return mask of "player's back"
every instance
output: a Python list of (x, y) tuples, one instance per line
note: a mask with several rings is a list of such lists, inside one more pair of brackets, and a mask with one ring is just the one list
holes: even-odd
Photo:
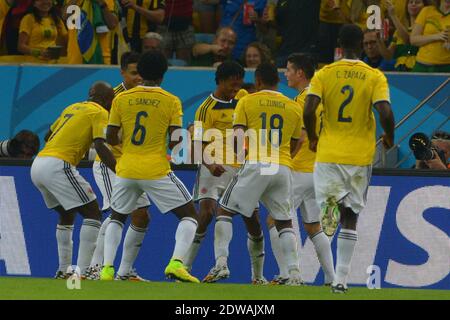
[[(248, 95), (240, 100), (237, 107), (234, 125), (245, 125), (249, 130), (258, 133), (255, 135), (249, 134), (249, 160), (278, 163), (292, 168), (292, 161), (290, 153), (290, 143), (292, 138), (299, 139), (301, 134), (302, 121), (299, 108), (295, 101), (290, 99), (279, 92), (268, 90), (263, 90), (256, 93)], [(258, 150), (255, 149), (258, 145)], [(264, 153), (267, 149), (267, 154)]]
[(375, 119), (371, 108), (376, 102), (389, 101), (389, 92), (386, 79), (382, 72), (369, 66), (361, 61), (344, 59), (327, 66), (318, 71), (312, 79), (308, 94), (319, 96), (323, 102), (322, 129), (319, 140), (316, 161), (356, 165), (367, 165), (372, 162), (375, 148)]
[(56, 157), (72, 164), (76, 166), (84, 156), (95, 138), (104, 137), (104, 131), (107, 125), (108, 115), (107, 111), (101, 106), (95, 102), (87, 101), (73, 104), (67, 107), (53, 124), (50, 129), (52, 133), (43, 149), (38, 155), (39, 157), (49, 156)]
[(118, 162), (116, 170), (118, 176), (125, 178), (138, 179), (157, 179), (167, 174), (170, 170), (170, 165), (166, 157), (168, 130), (170, 126), (177, 127), (181, 127), (182, 123), (182, 117), (181, 102), (177, 97), (158, 87), (152, 87), (138, 86), (138, 87), (128, 90), (120, 94), (114, 99), (110, 115), (109, 125), (118, 126), (122, 127), (122, 156)]

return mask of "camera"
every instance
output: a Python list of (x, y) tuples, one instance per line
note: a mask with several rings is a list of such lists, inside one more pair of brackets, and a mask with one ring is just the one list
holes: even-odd
[(8, 157), (15, 158), (30, 159), (38, 153), (40, 147), (40, 143), (39, 138), (36, 134), (31, 131), (27, 130), (23, 130), (18, 133), (11, 139), (2, 141), (0, 141), (0, 157)]
[(442, 164), (442, 168), (447, 166), (447, 159), (446, 150), (445, 144), (441, 144), (439, 140), (445, 141), (449, 140), (450, 142), (450, 137), (448, 133), (441, 131), (433, 133), (432, 137), (433, 141), (425, 134), (420, 132), (412, 135), (409, 141), (409, 147), (413, 152), (416, 159), (420, 161), (417, 168), (422, 169), (441, 169), (441, 165), (438, 165), (437, 168), (435, 163), (431, 168), (425, 161), (434, 160), (432, 159), (438, 158)]
[(409, 146), (412, 151), (413, 151), (414, 155), (417, 160), (431, 160), (434, 158), (434, 154), (432, 146), (431, 141), (426, 134), (419, 132), (412, 135), (409, 141)]

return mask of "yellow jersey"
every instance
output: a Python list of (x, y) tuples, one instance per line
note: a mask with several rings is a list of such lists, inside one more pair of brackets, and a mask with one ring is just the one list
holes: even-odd
[[(316, 157), (316, 153), (309, 149), (309, 141), (307, 135), (306, 135), (304, 140), (300, 149), (296, 155), (293, 159), (293, 170), (303, 172), (312, 173), (314, 169), (314, 165)], [(301, 117), (303, 120), (303, 114), (306, 96), (309, 87), (305, 87), (294, 100), (299, 104), (301, 113)], [(316, 110), (316, 133), (319, 137), (321, 129), (321, 118), (323, 110), (322, 104), (320, 103)]]
[(171, 170), (166, 155), (168, 132), (169, 127), (182, 127), (182, 109), (180, 99), (159, 87), (137, 86), (118, 95), (113, 101), (108, 125), (122, 128), (122, 155), (116, 165), (116, 175), (123, 178), (152, 180), (158, 179), (168, 174)]
[(20, 29), (19, 33), (25, 33), (29, 36), (29, 41), (28, 46), (32, 48), (45, 49), (51, 46), (55, 46), (58, 37), (67, 37), (67, 31), (62, 21), (59, 18), (57, 26), (51, 17), (46, 17), (42, 18), (41, 22), (37, 22), (33, 14), (26, 14), (21, 21), (20, 25)]
[[(414, 23), (423, 26), (423, 34), (424, 36), (438, 33), (450, 28), (450, 14), (445, 15), (441, 12), (433, 5), (422, 8)], [(416, 61), (424, 64), (433, 65), (450, 65), (450, 50), (445, 49), (443, 45), (444, 41), (436, 41), (420, 47), (416, 57)]]
[(11, 6), (7, 0), (0, 0), (0, 36), (2, 33), (2, 29), (4, 21), (11, 7)]
[(43, 149), (38, 155), (40, 157), (55, 157), (70, 163), (75, 166), (79, 163), (89, 149), (93, 141), (98, 138), (104, 139), (105, 131), (108, 120), (108, 113), (103, 107), (96, 103), (91, 101), (87, 101), (73, 104), (67, 107), (56, 121), (52, 125), (50, 129), (52, 133), (45, 145)]
[(235, 126), (241, 125), (246, 127), (248, 136), (249, 148), (248, 160), (252, 161), (276, 163), (292, 168), (292, 160), (290, 150), (290, 145), (291, 139), (300, 139), (302, 126), (303, 124), (300, 109), (295, 101), (290, 99), (279, 92), (268, 90), (262, 90), (256, 93), (250, 94), (240, 99), (236, 107), (233, 124)]
[(324, 67), (315, 74), (310, 84), (308, 95), (314, 95), (320, 98), (323, 104), (322, 123), (322, 129), (318, 143), (316, 161), (323, 162), (363, 166), (371, 164), (375, 153), (375, 119), (371, 108), (375, 103), (383, 101), (390, 102), (389, 91), (387, 80), (383, 73), (379, 70), (372, 68), (360, 60), (343, 59)]
[[(113, 146), (107, 145), (108, 147), (111, 151), (115, 159), (117, 160), (121, 157), (122, 153), (122, 146), (120, 143), (119, 145)], [(114, 87), (114, 96), (117, 96), (118, 94), (127, 90), (122, 81), (122, 83)], [(95, 160), (96, 161), (102, 161), (97, 153)]]
[[(156, 32), (157, 24), (151, 22), (141, 14), (129, 7), (127, 10), (127, 16), (126, 16), (128, 36), (133, 38), (133, 34), (137, 34), (142, 40), (147, 32)], [(153, 11), (159, 9), (165, 9), (165, 0), (130, 0), (130, 2), (133, 2), (147, 10)]]
[[(233, 145), (233, 116), (238, 99), (236, 98), (242, 98), (247, 92), (241, 89), (233, 100), (225, 101), (218, 99), (212, 94), (200, 105), (196, 112), (195, 117), (194, 137), (193, 141), (200, 141), (208, 143), (215, 141), (215, 138), (209, 137), (205, 130), (217, 129), (221, 136), (222, 140), (222, 148), (211, 149), (211, 154), (217, 161), (217, 163), (229, 165), (237, 167), (241, 165), (236, 163), (236, 157)], [(201, 131), (199, 126), (201, 124)]]

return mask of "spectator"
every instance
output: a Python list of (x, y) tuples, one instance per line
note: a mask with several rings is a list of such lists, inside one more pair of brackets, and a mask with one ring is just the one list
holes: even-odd
[(40, 147), (40, 142), (39, 138), (36, 134), (31, 131), (27, 130), (20, 130), (13, 138), (6, 140), (0, 141), (0, 157), (16, 158), (29, 159), (33, 158), (38, 152)]
[(383, 41), (379, 41), (380, 47), (380, 52), (384, 59), (387, 60), (395, 59), (395, 70), (400, 71), (411, 71), (415, 64), (415, 60), (418, 48), (410, 44), (409, 37), (413, 25), (416, 18), (424, 6), (430, 4), (429, 0), (407, 0), (404, 10), (406, 13), (401, 16), (407, 17), (407, 22), (406, 26), (401, 22), (400, 15), (398, 15), (394, 6), (391, 1), (386, 0), (388, 13), (396, 29), (390, 46), (387, 49)]
[(249, 44), (245, 50), (243, 54), (242, 60), (245, 68), (256, 68), (260, 64), (266, 62), (272, 62), (270, 51), (264, 44), (258, 42), (254, 42)]
[(389, 71), (394, 70), (394, 60), (385, 60), (382, 56), (380, 52), (380, 42), (383, 41), (380, 37), (380, 32), (377, 30), (366, 30), (364, 33), (363, 45), (365, 56), (363, 59), (363, 61), (373, 68), (377, 68), (383, 71)]
[(165, 15), (165, 0), (121, 0), (121, 3), (124, 8), (124, 16), (126, 17), (128, 34), (131, 50), (138, 52), (142, 52), (142, 40), (147, 32), (155, 32), (158, 26), (163, 23)]
[(223, 6), (222, 13), (221, 26), (231, 26), (237, 35), (236, 45), (235, 46), (232, 55), (235, 60), (237, 60), (241, 57), (242, 53), (248, 44), (257, 40), (256, 33), (256, 25), (262, 22), (263, 11), (266, 5), (267, 0), (230, 0), (226, 1), (223, 1)]
[(155, 32), (148, 32), (144, 37), (142, 40), (142, 52), (144, 52), (154, 50), (162, 51), (162, 45), (163, 39), (161, 35)]
[(3, 24), (8, 13), (11, 7), (13, 7), (15, 1), (13, 0), (1, 0), (0, 3), (0, 36), (1, 38)]
[(416, 19), (411, 33), (410, 40), (411, 44), (419, 47), (415, 65), (412, 71), (419, 72), (450, 72), (450, 14), (450, 1), (446, 0), (436, 0), (434, 5), (424, 7)]
[(166, 4), (165, 19), (163, 25), (159, 27), (158, 31), (163, 37), (163, 47), (167, 58), (171, 59), (175, 52), (177, 60), (178, 59), (184, 60), (187, 64), (190, 61), (192, 48), (195, 43), (195, 39), (194, 30), (192, 24), (193, 0), (166, 0)]
[(282, 41), (278, 53), (277, 62), (277, 66), (283, 68), (286, 66), (287, 57), (293, 52), (312, 54), (316, 53), (316, 43), (319, 21), (320, 1), (316, 0), (284, 0), (278, 2), (276, 12), (276, 17), (279, 33), (282, 37)]
[(367, 29), (367, 22), (369, 15), (367, 12), (367, 8), (372, 5), (378, 5), (381, 9), (381, 19), (383, 20), (386, 15), (386, 6), (384, 0), (352, 0), (349, 6), (346, 7), (345, 1), (341, 1), (341, 13), (345, 16), (347, 21), (356, 24), (363, 30)]
[(218, 27), (220, 20), (221, 9), (220, 0), (194, 0), (194, 11), (198, 13), (200, 22), (200, 33), (215, 33)]
[(341, 1), (335, 0), (321, 0), (320, 13), (320, 21), (319, 25), (317, 49), (318, 49), (318, 62), (327, 64), (334, 62), (334, 52), (336, 47), (338, 47), (338, 37), (340, 29), (347, 21), (343, 11), (347, 8), (343, 2), (341, 5)]
[(267, 4), (264, 9), (262, 17), (256, 25), (256, 35), (259, 42), (267, 46), (270, 50), (273, 56), (277, 55), (276, 54), (277, 48), (277, 28), (275, 20), (275, 11), (278, 1), (279, 0), (267, 0)]
[(193, 59), (191, 65), (195, 66), (199, 66), (216, 67), (220, 63), (228, 59), (230, 59), (236, 42), (236, 34), (231, 27), (222, 27), (217, 30), (215, 39), (212, 44), (200, 43), (195, 44), (192, 51)]
[[(111, 64), (112, 38), (112, 34), (111, 30), (114, 30), (118, 24), (118, 19), (115, 10), (114, 0), (94, 0), (90, 1), (76, 0), (67, 0), (65, 8), (63, 10), (63, 18), (65, 22), (68, 18), (67, 11), (67, 7), (71, 5), (78, 5), (81, 9), (82, 13), (80, 30), (73, 29), (68, 31), (68, 64)], [(98, 27), (98, 23), (106, 25), (100, 28)], [(94, 10), (95, 6), (98, 6), (99, 10)]]
[(32, 5), (32, 0), (15, 0), (15, 4), (11, 8), (8, 13), (3, 24), (3, 31), (4, 39), (6, 47), (7, 54), (12, 55), (19, 55), (20, 53), (18, 50), (18, 40), (20, 25), (22, 19), (29, 11)]
[(60, 57), (52, 54), (54, 53), (49, 48), (58, 45), (65, 48), (67, 44), (67, 31), (64, 24), (57, 14), (54, 6), (51, 0), (33, 0), (32, 5), (32, 13), (25, 15), (21, 21), (18, 46), (18, 51), (25, 55), (34, 57), (33, 62), (47, 62), (51, 59), (56, 59)]

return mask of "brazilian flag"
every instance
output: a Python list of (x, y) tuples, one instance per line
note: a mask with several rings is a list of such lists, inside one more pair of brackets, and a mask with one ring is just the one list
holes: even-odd
[(100, 11), (95, 9), (94, 5), (98, 5), (90, 0), (84, 0), (81, 6), (81, 26), (78, 32), (77, 38), (79, 47), (82, 55), (84, 64), (103, 64), (103, 57), (101, 47), (97, 37), (96, 26), (97, 26), (103, 23), (103, 18)]

